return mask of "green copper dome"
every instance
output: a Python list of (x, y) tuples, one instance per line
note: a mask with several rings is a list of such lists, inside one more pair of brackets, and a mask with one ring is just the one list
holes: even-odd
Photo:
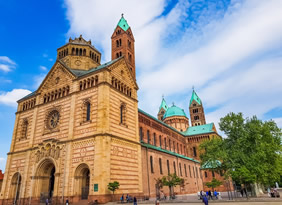
[(124, 31), (128, 31), (126, 30), (130, 27), (129, 26), (127, 22), (124, 18), (123, 15), (122, 16), (117, 25), (117, 26), (121, 27)]
[(182, 116), (187, 117), (183, 109), (180, 108), (174, 105), (173, 106), (168, 108), (164, 116), (164, 119), (168, 117), (177, 116)]

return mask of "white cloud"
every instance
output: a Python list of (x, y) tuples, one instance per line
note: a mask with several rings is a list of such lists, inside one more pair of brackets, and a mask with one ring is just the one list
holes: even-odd
[(3, 104), (10, 106), (17, 106), (17, 101), (23, 97), (31, 93), (31, 91), (24, 89), (13, 89), (12, 91), (8, 92), (0, 92), (0, 103)]
[(39, 66), (40, 70), (45, 71), (47, 71), (47, 67), (45, 66), (41, 66), (43, 65)]
[(0, 70), (5, 71), (3, 72), (8, 72), (12, 70), (14, 67), (15, 69), (16, 63), (8, 57), (6, 56), (0, 56)]
[[(195, 21), (193, 15), (199, 13), (192, 3), (180, 0), (166, 16), (160, 16), (165, 8), (166, 2), (161, 0), (151, 1), (86, 1), (82, 3), (74, 0), (66, 0), (67, 14), (71, 26), (68, 34), (77, 36), (82, 33), (87, 38), (91, 38), (96, 47), (102, 48), (105, 60), (110, 60), (111, 44), (110, 37), (115, 27), (121, 13), (125, 13), (125, 17), (133, 30), (136, 46), (136, 58), (138, 74), (137, 79), (139, 86), (139, 106), (152, 114), (156, 114), (163, 93), (171, 102), (173, 98), (181, 99), (175, 104), (184, 105), (187, 110), (192, 85), (195, 85), (198, 92), (204, 103), (205, 107), (214, 110), (207, 115), (208, 121), (218, 122), (219, 118), (231, 111), (235, 112), (242, 111), (248, 116), (255, 114), (262, 118), (266, 112), (276, 107), (281, 107), (282, 95), (281, 77), (282, 57), (281, 51), (282, 43), (282, 1), (275, 0), (263, 1), (250, 0), (248, 1), (234, 0), (226, 11), (215, 11), (211, 9), (205, 9)], [(188, 9), (193, 10), (189, 14)]]

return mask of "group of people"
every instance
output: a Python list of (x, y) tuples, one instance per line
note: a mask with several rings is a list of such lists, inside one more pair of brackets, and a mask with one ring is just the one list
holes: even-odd
[(268, 195), (271, 197), (275, 198), (275, 197), (279, 198), (280, 197), (280, 193), (278, 192), (277, 188), (273, 188), (275, 189), (268, 190)]
[[(136, 197), (133, 197), (132, 199), (131, 195), (130, 197), (128, 193), (126, 196), (126, 203), (134, 202), (133, 203), (135, 204), (133, 205), (137, 205), (137, 201)], [(123, 203), (125, 198), (124, 199), (124, 194), (123, 194), (120, 199), (121, 201), (121, 203)]]
[(204, 196), (206, 196), (206, 198), (211, 199), (218, 199), (219, 193), (215, 190), (212, 195), (212, 192), (210, 190), (205, 192), (201, 190), (202, 191), (198, 192), (198, 194), (201, 200), (202, 199), (203, 199)]

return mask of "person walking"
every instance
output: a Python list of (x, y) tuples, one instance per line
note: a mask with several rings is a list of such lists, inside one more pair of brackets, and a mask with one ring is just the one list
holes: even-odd
[(218, 199), (217, 195), (218, 195), (217, 191), (215, 189), (214, 194), (215, 199)]
[(204, 195), (202, 200), (205, 205), (208, 205), (208, 200), (207, 196)]
[(49, 205), (49, 201), (48, 198), (46, 198), (45, 203), (47, 205)]
[(124, 195), (122, 195), (120, 199), (121, 201), (122, 204), (124, 200)]
[(66, 205), (69, 205), (69, 201), (67, 197), (66, 201)]
[(137, 200), (135, 196), (133, 200), (134, 205), (137, 205)]
[(212, 199), (212, 194), (210, 190), (208, 192), (209, 199)]

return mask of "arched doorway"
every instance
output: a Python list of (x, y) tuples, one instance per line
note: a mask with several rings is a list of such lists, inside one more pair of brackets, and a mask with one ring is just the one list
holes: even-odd
[(51, 202), (54, 195), (55, 181), (55, 177), (56, 169), (54, 163), (49, 159), (45, 159), (38, 167), (36, 174), (36, 185), (34, 188), (35, 196), (40, 197), (40, 201), (41, 203), (45, 203), (47, 198), (50, 202)]
[(84, 164), (80, 164), (76, 169), (75, 174), (75, 178), (74, 193), (75, 195), (80, 197), (80, 199), (85, 200), (83, 199), (88, 199), (90, 183), (90, 171), (88, 165)]
[(19, 199), (21, 187), (21, 183), (22, 179), (20, 174), (19, 173), (15, 173), (13, 176), (11, 181), (10, 196), (9, 198), (13, 199), (13, 203), (16, 204), (17, 204)]

